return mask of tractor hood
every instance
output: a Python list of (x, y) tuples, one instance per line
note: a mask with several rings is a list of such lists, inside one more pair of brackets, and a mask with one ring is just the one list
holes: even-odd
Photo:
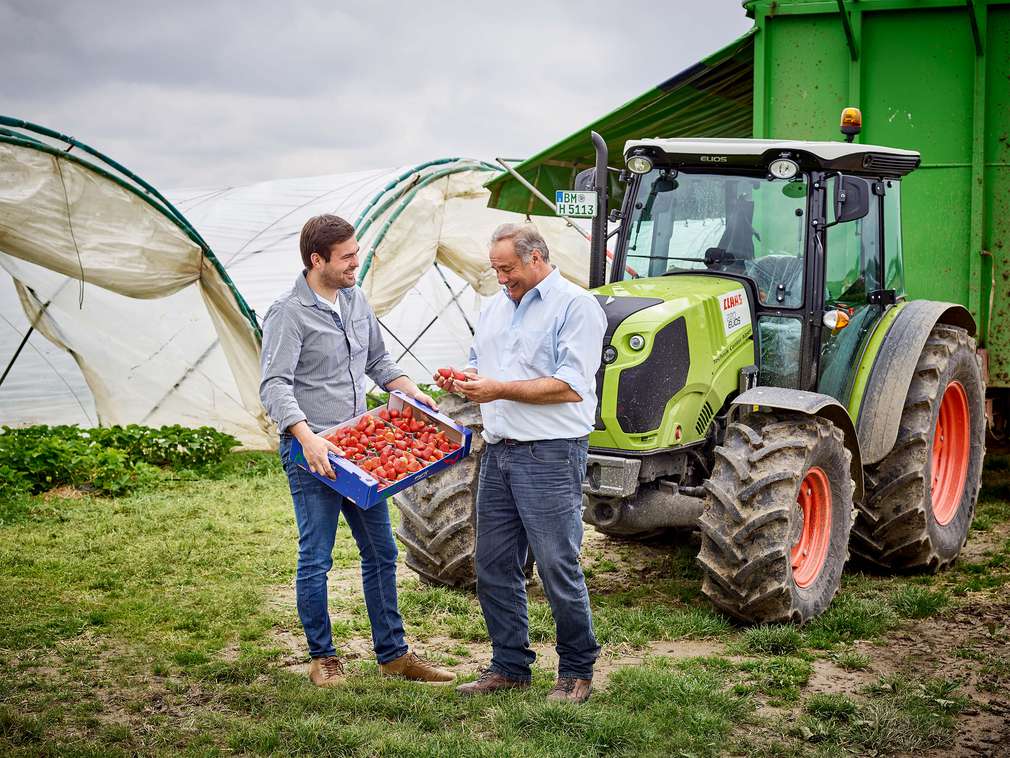
[[(637, 279), (613, 283), (593, 290), (607, 317), (607, 338), (611, 337), (625, 321), (637, 328), (646, 328), (667, 322), (671, 319), (706, 302), (714, 302), (723, 296), (744, 291), (744, 305), (749, 306), (745, 287), (738, 280), (712, 275), (673, 275), (661, 277)], [(726, 310), (731, 310), (734, 304), (728, 301)], [(719, 303), (719, 315), (724, 310)]]
[(611, 283), (593, 291), (608, 319), (601, 366), (596, 376), (597, 420), (590, 442), (594, 448), (647, 452), (703, 439), (711, 415), (722, 406), (715, 379), (728, 371), (735, 384), (740, 365), (753, 363), (752, 326), (752, 305), (746, 288), (739, 280), (713, 275), (676, 275)]

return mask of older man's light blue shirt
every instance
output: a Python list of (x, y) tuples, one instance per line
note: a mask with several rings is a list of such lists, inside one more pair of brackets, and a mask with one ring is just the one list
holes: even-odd
[(485, 438), (492, 443), (508, 438), (523, 441), (584, 437), (589, 434), (594, 424), (596, 404), (595, 376), (600, 364), (606, 318), (601, 307), (592, 295), (564, 279), (556, 268), (545, 279), (526, 293), (517, 306), (504, 289), (481, 313), (470, 353), (469, 367), (488, 377), (504, 381), (524, 380), (551, 377), (564, 381), (581, 397), (581, 401), (549, 404), (534, 404), (505, 400), (481, 404)]

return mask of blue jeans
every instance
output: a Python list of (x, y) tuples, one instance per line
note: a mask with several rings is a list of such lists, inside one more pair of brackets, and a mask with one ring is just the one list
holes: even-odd
[(371, 627), (374, 650), (379, 663), (391, 662), (408, 651), (397, 600), (396, 581), (397, 550), (385, 500), (364, 511), (290, 461), (291, 436), (281, 435), (280, 457), (288, 478), (299, 534), (299, 547), (296, 578), (296, 597), (298, 614), (304, 629), (312, 658), (335, 655), (327, 598), (327, 575), (332, 565), (332, 554), (339, 515), (342, 511), (359, 549), (364, 597)]
[(535, 654), (529, 647), (527, 600), (523, 570), (528, 548), (532, 551), (556, 625), (559, 676), (590, 679), (600, 649), (594, 636), (587, 588), (579, 560), (583, 529), (581, 515), (581, 485), (585, 472), (588, 444), (585, 439), (555, 439), (513, 445), (503, 442), (487, 446), (481, 465), (477, 501), (477, 592), (492, 643), (491, 670), (513, 679), (529, 681)]

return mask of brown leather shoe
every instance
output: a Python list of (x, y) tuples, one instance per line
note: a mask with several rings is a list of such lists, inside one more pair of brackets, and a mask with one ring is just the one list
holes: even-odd
[(332, 687), (342, 684), (345, 676), (342, 661), (338, 656), (312, 658), (309, 668), (309, 679), (315, 685), (321, 687)]
[(559, 677), (554, 686), (547, 696), (547, 700), (555, 702), (567, 702), (579, 704), (587, 701), (591, 695), (592, 687), (592, 680), (567, 677)]
[(451, 682), (455, 679), (455, 675), (448, 671), (438, 668), (417, 655), (411, 650), (402, 656), (387, 663), (379, 665), (380, 673), (385, 676), (398, 676), (409, 680), (442, 684)]
[(498, 691), (508, 689), (524, 689), (530, 687), (530, 681), (512, 679), (489, 669), (484, 669), (476, 681), (457, 686), (456, 691), (462, 695), (468, 696), (489, 694)]

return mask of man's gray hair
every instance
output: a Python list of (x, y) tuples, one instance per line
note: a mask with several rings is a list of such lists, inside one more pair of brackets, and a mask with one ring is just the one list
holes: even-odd
[(502, 240), (511, 240), (516, 253), (525, 264), (530, 262), (533, 250), (538, 250), (544, 262), (549, 261), (549, 252), (546, 242), (533, 223), (506, 223), (498, 227), (494, 232), (491, 239), (491, 246)]

